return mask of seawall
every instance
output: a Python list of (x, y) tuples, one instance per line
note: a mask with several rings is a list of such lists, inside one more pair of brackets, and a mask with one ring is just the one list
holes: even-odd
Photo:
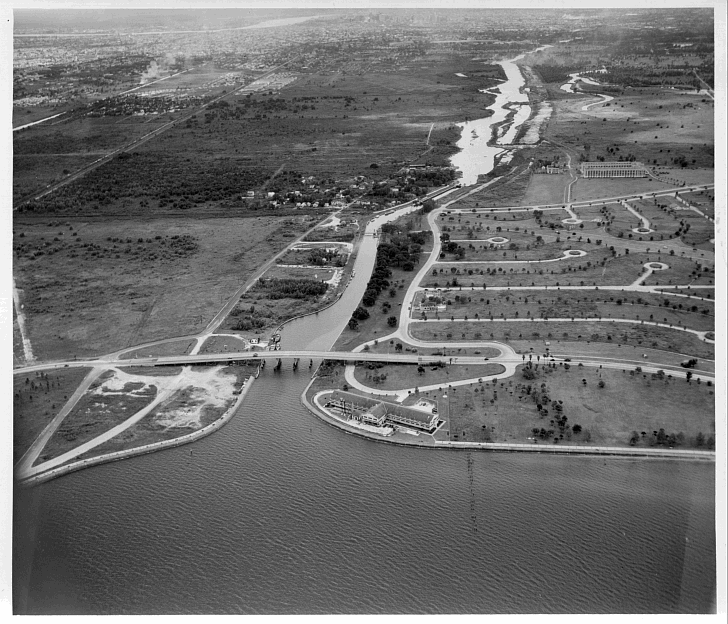
[(77, 461), (64, 465), (17, 482), (19, 486), (28, 487), (39, 484), (64, 475), (73, 472), (97, 465), (117, 461), (136, 456), (150, 453), (169, 448), (180, 446), (200, 439), (223, 427), (232, 417), (241, 404), (255, 378), (252, 374), (246, 380), (236, 401), (223, 415), (212, 423), (198, 430), (174, 439), (161, 441), (130, 449), (109, 453), (95, 457)]
[(362, 437), (378, 442), (395, 445), (429, 449), (472, 450), (491, 452), (523, 452), (564, 455), (625, 457), (648, 459), (677, 459), (695, 461), (715, 461), (716, 456), (714, 452), (693, 450), (651, 449), (627, 447), (592, 446), (563, 446), (540, 444), (490, 443), (443, 441), (434, 440), (430, 443), (419, 440), (410, 442), (393, 440), (351, 427), (346, 427), (344, 423), (329, 416), (316, 407), (306, 396), (316, 378), (315, 374), (301, 396), (301, 402), (310, 412), (323, 421), (345, 433)]

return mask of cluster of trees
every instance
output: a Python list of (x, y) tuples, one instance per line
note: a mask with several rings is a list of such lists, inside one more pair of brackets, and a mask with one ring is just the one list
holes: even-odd
[(324, 295), (328, 288), (328, 284), (316, 280), (308, 279), (282, 278), (261, 278), (255, 286), (255, 290), (265, 292), (268, 299), (276, 300), (285, 298), (298, 299), (314, 299)]
[(683, 432), (676, 432), (667, 433), (663, 427), (658, 430), (654, 430), (650, 433), (643, 431), (640, 432), (632, 431), (629, 438), (629, 445), (634, 446), (641, 444), (647, 446), (663, 446), (671, 447), (684, 446), (687, 444), (700, 448), (706, 448), (710, 450), (715, 449), (715, 441), (713, 436), (706, 437), (701, 431), (693, 439), (688, 439)]
[(185, 158), (165, 152), (123, 153), (84, 176), (59, 189), (51, 195), (38, 201), (29, 203), (19, 208), (32, 212), (64, 212), (75, 211), (82, 207), (101, 208), (110, 205), (123, 198), (147, 198), (156, 199), (160, 208), (186, 209), (201, 203), (238, 198), (243, 188), (260, 186), (270, 176), (270, 172), (249, 168), (232, 159), (220, 159), (210, 160)]
[(340, 254), (337, 250), (331, 250), (320, 248), (312, 248), (307, 256), (307, 264), (318, 266), (331, 266), (331, 265), (339, 267), (344, 266), (345, 262), (345, 257)]

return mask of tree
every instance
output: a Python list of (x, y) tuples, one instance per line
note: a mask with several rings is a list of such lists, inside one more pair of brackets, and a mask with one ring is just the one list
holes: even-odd
[(578, 424), (574, 424), (576, 425), (573, 425), (572, 430), (574, 434), (578, 434), (582, 431), (582, 427)]
[(692, 371), (687, 371), (686, 376), (686, 381), (689, 383), (693, 375)]
[(348, 326), (350, 330), (356, 330), (358, 329), (359, 323), (357, 319), (353, 317), (348, 321)]
[(353, 313), (352, 316), (353, 319), (360, 321), (368, 319), (370, 315), (368, 311), (363, 306), (358, 306)]
[(387, 322), (388, 326), (393, 327), (395, 327), (397, 324), (397, 317), (395, 316), (390, 316), (389, 318), (388, 316)]

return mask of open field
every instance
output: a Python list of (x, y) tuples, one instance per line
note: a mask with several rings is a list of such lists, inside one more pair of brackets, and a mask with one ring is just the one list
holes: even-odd
[(588, 344), (594, 342), (615, 343), (625, 345), (651, 347), (657, 349), (677, 352), (702, 358), (715, 359), (715, 346), (702, 341), (694, 334), (674, 329), (639, 323), (630, 324), (605, 321), (560, 321), (533, 321), (513, 322), (495, 321), (467, 322), (429, 321), (425, 323), (414, 323), (410, 328), (411, 335), (421, 340), (470, 340), (477, 339), (502, 341), (531, 339), (536, 340), (567, 339), (571, 341), (576, 340)]
[(628, 195), (645, 195), (649, 193), (659, 192), (674, 187), (674, 185), (665, 183), (649, 178), (587, 178), (579, 177), (577, 181), (572, 187), (572, 201), (589, 201), (603, 198), (616, 197)]
[[(714, 166), (713, 146), (714, 142), (714, 104), (712, 100), (667, 89), (651, 88), (631, 88), (606, 105), (583, 111), (582, 106), (594, 100), (590, 98), (567, 96), (555, 86), (548, 86), (549, 92), (553, 98), (557, 123), (550, 123), (546, 130), (546, 137), (564, 145), (587, 160), (596, 160), (601, 157), (612, 161), (631, 156), (652, 167), (674, 167), (677, 161), (685, 163), (686, 168), (709, 169)], [(598, 196), (585, 193), (580, 179), (575, 186), (575, 197), (580, 200)], [(623, 179), (625, 189), (635, 187), (640, 183)], [(641, 182), (649, 188), (650, 183)]]
[(35, 192), (40, 192), (43, 188), (73, 172), (91, 163), (101, 156), (106, 152), (85, 153), (84, 152), (64, 154), (23, 154), (15, 155), (13, 159), (13, 200), (16, 201), (25, 196)]
[(227, 299), (267, 260), (310, 226), (308, 217), (285, 218), (257, 217), (259, 218), (194, 220), (164, 219), (148, 221), (42, 221), (18, 218), (14, 224), (15, 273), (19, 288), (23, 289), (28, 332), (38, 358), (64, 358), (97, 355), (147, 341), (193, 333), (202, 329)]
[[(314, 279), (327, 281), (335, 276), (337, 269), (327, 267), (298, 267), (274, 265), (265, 274), (264, 278), (275, 278)], [(338, 269), (340, 271), (343, 269)]]
[(232, 352), (245, 350), (246, 342), (240, 337), (230, 334), (222, 336), (215, 335), (208, 337), (199, 352), (200, 354)]
[(28, 375), (15, 375), (13, 381), (13, 464), (15, 464), (70, 397), (90, 370), (86, 368), (69, 368), (48, 373)]
[(423, 366), (424, 373), (418, 374), (418, 365), (391, 365), (387, 364), (379, 366), (374, 363), (355, 367), (355, 378), (360, 382), (370, 387), (382, 390), (399, 390), (436, 384), (444, 386), (455, 381), (473, 378), (483, 378), (503, 372), (505, 369), (502, 365), (493, 363), (473, 366), (437, 367)]
[[(646, 293), (586, 290), (582, 291), (562, 291), (546, 290), (528, 293), (521, 291), (495, 291), (487, 292), (471, 291), (464, 293), (457, 291), (446, 291), (438, 295), (447, 305), (447, 309), (436, 314), (440, 319), (487, 318), (617, 318), (651, 320), (682, 326), (701, 331), (714, 330), (715, 319), (713, 302), (692, 300)], [(416, 309), (424, 296), (418, 293), (411, 318), (420, 318), (422, 314)], [(428, 313), (430, 319), (436, 313)]]
[(180, 437), (202, 428), (222, 416), (237, 397), (231, 393), (239, 390), (248, 376), (254, 372), (254, 368), (245, 366), (231, 366), (222, 368), (209, 377), (211, 381), (181, 388), (165, 402), (123, 432), (80, 456), (80, 458), (87, 458)]
[(571, 178), (567, 173), (562, 174), (532, 174), (524, 196), (522, 202), (525, 205), (533, 205), (554, 204), (559, 203), (564, 201), (565, 189)]
[(131, 351), (122, 355), (120, 359), (131, 359), (139, 357), (154, 357), (180, 355), (189, 354), (196, 344), (196, 340), (183, 340), (164, 343)]
[(121, 371), (108, 371), (93, 383), (71, 412), (65, 418), (50, 438), (44, 448), (35, 465), (56, 457), (98, 436), (126, 420), (152, 402), (160, 389), (150, 381), (149, 377), (137, 377)]
[[(511, 380), (483, 384), (474, 388), (462, 387), (449, 394), (450, 418), (450, 438), (463, 440), (526, 443), (534, 437), (533, 429), (539, 429), (538, 444), (553, 444), (556, 437), (563, 444), (579, 444), (629, 446), (633, 430), (639, 432), (635, 446), (674, 446), (678, 448), (696, 448), (699, 434), (703, 434), (702, 448), (709, 448), (709, 438), (714, 438), (714, 388), (705, 384), (687, 383), (682, 375), (658, 379), (652, 375), (634, 373), (634, 367), (626, 372), (579, 367), (547, 369), (541, 366), (533, 380), (526, 380), (520, 372)], [(540, 417), (536, 400), (541, 400), (549, 414)], [(540, 429), (553, 432), (541, 438)], [(563, 430), (557, 422), (565, 417)], [(665, 432), (658, 442), (658, 436), (661, 429)], [(674, 433), (676, 439), (667, 439)]]

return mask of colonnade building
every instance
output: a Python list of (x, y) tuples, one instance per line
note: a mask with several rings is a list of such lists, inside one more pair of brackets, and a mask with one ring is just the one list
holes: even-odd
[(649, 171), (643, 163), (635, 161), (618, 161), (614, 162), (585, 162), (581, 164), (581, 172), (584, 178), (604, 178), (627, 177), (645, 177), (649, 175)]

